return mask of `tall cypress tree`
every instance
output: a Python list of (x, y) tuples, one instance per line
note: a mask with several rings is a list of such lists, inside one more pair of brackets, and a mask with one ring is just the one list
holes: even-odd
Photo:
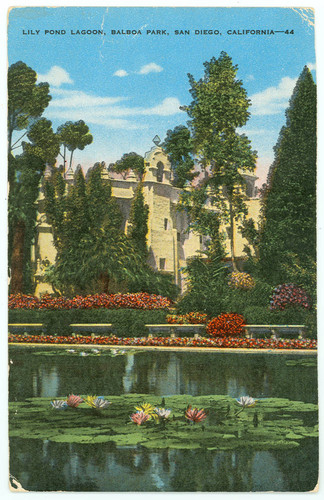
[(129, 223), (130, 227), (128, 232), (128, 236), (129, 236), (141, 254), (145, 257), (147, 256), (147, 241), (146, 241), (148, 230), (148, 224), (149, 208), (144, 200), (143, 185), (141, 181), (137, 187), (135, 191), (130, 212)]
[(282, 128), (275, 150), (275, 158), (268, 177), (268, 183), (263, 200), (263, 216), (264, 220), (261, 233), (260, 248), (260, 264), (262, 273), (269, 282), (276, 284), (285, 280), (289, 279), (289, 264), (292, 256), (299, 266), (305, 267), (316, 258), (316, 87), (309, 69), (305, 66), (297, 82), (291, 98), (289, 107), (286, 112), (286, 126)]

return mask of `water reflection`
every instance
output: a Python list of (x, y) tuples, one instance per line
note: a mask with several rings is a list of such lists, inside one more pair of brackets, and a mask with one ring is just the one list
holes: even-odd
[(233, 397), (238, 397), (249, 394), (256, 398), (267, 397), (282, 397), (309, 402), (317, 402), (317, 375), (315, 367), (298, 365), (294, 366), (286, 366), (287, 359), (304, 359), (298, 355), (240, 354), (192, 352), (129, 352), (122, 356), (111, 357), (106, 355), (81, 357), (77, 354), (69, 356), (46, 356), (32, 353), (41, 351), (24, 350), (16, 347), (10, 350), (11, 367), (9, 380), (10, 398), (20, 400), (35, 396), (61, 397), (70, 393), (117, 395), (131, 392), (160, 395), (189, 394), (195, 396), (207, 394), (227, 394)]
[(317, 459), (316, 444), (313, 440), (305, 441), (297, 450), (283, 451), (254, 451), (247, 449), (231, 452), (196, 450), (169, 450), (153, 451), (142, 448), (119, 448), (107, 443), (101, 445), (61, 444), (36, 440), (13, 438), (11, 444), (11, 472), (25, 488), (31, 491), (167, 491), (231, 491), (235, 492), (258, 491), (309, 491), (315, 487), (317, 479)]
[[(66, 444), (32, 439), (12, 438), (10, 448), (11, 473), (25, 489), (32, 491), (200, 491), (308, 491), (316, 486), (318, 456), (317, 441), (313, 439), (303, 440), (299, 447), (291, 450), (255, 451), (248, 449), (239, 449), (235, 451), (179, 450), (149, 450), (141, 447), (129, 448), (119, 448), (110, 442), (97, 445)], [(266, 397), (280, 397), (307, 402), (317, 402), (317, 373), (315, 367), (299, 365), (293, 366), (286, 365), (287, 359), (302, 360), (302, 356), (281, 355), (237, 354), (197, 352), (133, 352), (113, 357), (106, 355), (81, 357), (77, 354), (69, 356), (45, 356), (40, 349), (29, 349), (13, 347), (9, 351), (10, 364), (9, 389), (10, 399), (21, 401), (29, 397), (61, 397), (70, 393), (87, 394), (117, 395), (129, 392), (160, 395), (187, 394), (195, 395), (214, 394), (227, 394), (233, 397), (249, 394), (255, 398)]]
[(124, 356), (126, 356), (126, 361), (125, 370), (123, 378), (123, 388), (125, 393), (130, 393), (132, 389), (133, 385), (135, 381), (135, 376), (134, 364), (135, 362), (133, 353), (128, 353)]

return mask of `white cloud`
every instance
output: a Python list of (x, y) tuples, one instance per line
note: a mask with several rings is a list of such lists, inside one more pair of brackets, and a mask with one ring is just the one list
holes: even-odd
[(280, 113), (288, 107), (289, 101), (297, 80), (289, 77), (283, 77), (277, 87), (270, 87), (259, 93), (253, 94), (251, 97), (252, 106), (251, 110), (252, 114), (257, 115), (272, 115)]
[(116, 71), (113, 75), (114, 76), (120, 77), (124, 77), (128, 76), (128, 72), (126, 70), (120, 69)]
[(169, 97), (164, 99), (161, 104), (158, 104), (157, 106), (143, 110), (141, 114), (149, 115), (153, 115), (166, 116), (173, 115), (179, 112), (182, 112), (178, 109), (181, 105), (180, 101), (176, 98)]
[(308, 67), (310, 71), (316, 70), (316, 64), (314, 63), (309, 62), (308, 64), (307, 62), (307, 67)]
[(76, 121), (82, 119), (87, 123), (102, 125), (109, 128), (124, 129), (139, 129), (146, 128), (147, 124), (141, 124), (139, 119), (133, 121), (125, 119), (125, 117), (154, 116), (170, 116), (179, 113), (180, 101), (174, 97), (167, 97), (160, 103), (154, 106), (146, 108), (140, 107), (123, 106), (122, 102), (128, 98), (122, 97), (102, 97), (96, 96), (79, 91), (58, 89), (54, 89), (53, 98), (46, 112), (47, 116), (52, 119)]
[(139, 71), (138, 70), (138, 74), (144, 75), (154, 72), (152, 73), (157, 73), (163, 71), (163, 68), (155, 63), (153, 62), (151, 63), (149, 63), (141, 67)]
[[(51, 92), (54, 98), (51, 102), (51, 107), (70, 108), (83, 108), (87, 107), (100, 106), (111, 105), (116, 103), (128, 99), (123, 97), (100, 97), (85, 93), (85, 92), (74, 90), (52, 89)], [(55, 98), (56, 95), (59, 98)]]
[(38, 74), (37, 77), (38, 82), (47, 82), (55, 87), (59, 87), (64, 83), (72, 84), (74, 82), (73, 81), (67, 71), (62, 68), (58, 66), (54, 66), (45, 74)]

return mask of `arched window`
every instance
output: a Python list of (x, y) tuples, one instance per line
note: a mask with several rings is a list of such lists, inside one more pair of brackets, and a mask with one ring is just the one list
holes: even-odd
[(160, 160), (157, 165), (157, 180), (158, 182), (162, 182), (163, 181), (164, 165)]

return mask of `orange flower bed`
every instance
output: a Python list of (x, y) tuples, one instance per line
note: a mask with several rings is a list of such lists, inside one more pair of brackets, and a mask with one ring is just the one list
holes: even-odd
[(168, 315), (166, 318), (168, 323), (171, 324), (205, 324), (207, 321), (207, 314), (196, 312), (190, 312), (190, 313), (182, 315)]
[(235, 313), (224, 313), (213, 319), (208, 323), (206, 331), (208, 335), (212, 337), (239, 337), (243, 331), (243, 327), (245, 324), (245, 320), (243, 316), (239, 314)]
[(18, 294), (9, 296), (9, 309), (40, 309), (44, 310), (79, 309), (96, 309), (100, 308), (113, 309), (123, 308), (134, 309), (145, 309), (149, 310), (158, 309), (168, 309), (172, 304), (171, 299), (158, 295), (150, 294), (143, 292), (138, 293), (122, 294), (101, 294), (84, 296), (76, 296), (71, 299), (64, 297), (53, 297), (49, 295), (45, 295), (39, 298), (29, 295)]

